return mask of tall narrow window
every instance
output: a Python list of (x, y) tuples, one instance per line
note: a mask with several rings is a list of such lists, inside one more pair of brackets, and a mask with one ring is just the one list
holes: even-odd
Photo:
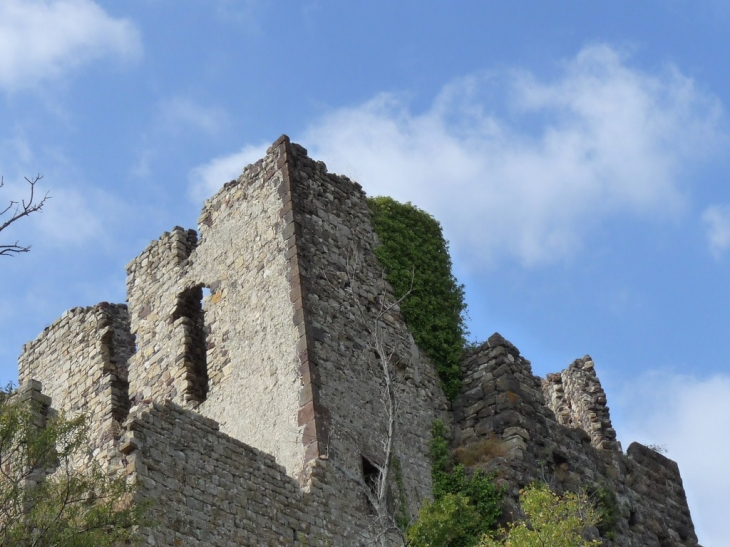
[[(112, 415), (114, 419), (121, 423), (125, 420), (128, 414), (131, 404), (129, 396), (129, 385), (126, 368), (128, 356), (120, 356), (120, 352), (115, 343), (114, 331), (110, 328), (103, 333), (101, 340), (101, 346), (105, 372), (110, 374), (111, 400)], [(119, 363), (122, 358), (123, 362)]]
[(178, 297), (172, 319), (178, 329), (182, 331), (183, 348), (178, 357), (186, 371), (187, 386), (184, 395), (186, 401), (194, 401), (201, 402), (206, 399), (208, 391), (207, 351), (206, 342), (206, 334), (202, 302), (203, 294), (203, 285), (198, 285), (182, 292)]
[[(381, 469), (367, 458), (362, 455), (362, 465), (363, 479), (373, 498), (377, 500), (381, 473)], [(368, 504), (371, 510), (375, 510), (371, 502), (370, 497), (366, 497)]]

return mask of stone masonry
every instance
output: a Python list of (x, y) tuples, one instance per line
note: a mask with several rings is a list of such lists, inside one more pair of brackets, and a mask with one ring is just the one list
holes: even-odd
[(598, 448), (613, 450), (617, 449), (616, 432), (612, 427), (605, 393), (596, 375), (593, 361), (588, 355), (583, 358), (575, 360), (570, 366), (558, 374), (549, 374), (543, 382), (543, 389), (549, 408), (554, 412), (559, 423), (568, 427), (579, 428), (587, 432), (591, 438), (591, 444)]
[[(294, 545), (369, 545), (381, 530), (366, 499), (363, 480), (383, 463), (388, 417), (383, 403), (384, 381), (377, 350), (387, 349), (396, 402), (394, 446), (402, 489), (392, 485), (391, 505), (404, 505), (413, 518), (431, 491), (429, 449), (431, 423), (437, 418), (452, 425), (455, 453), (477, 447), (481, 456), (469, 465), (495, 472), (507, 489), (505, 518), (510, 518), (519, 488), (534, 480), (546, 480), (559, 491), (584, 487), (614, 491), (617, 521), (605, 544), (627, 546), (697, 546), (676, 463), (634, 442), (624, 455), (612, 429), (606, 399), (590, 358), (579, 359), (562, 372), (540, 381), (514, 346), (497, 335), (464, 357), (464, 388), (452, 405), (444, 396), (433, 366), (416, 345), (397, 306), (381, 313), (395, 299), (373, 252), (377, 244), (364, 191), (347, 177), (334, 175), (284, 135), (256, 162), (204, 204), (198, 232), (177, 227), (154, 242), (127, 266), (128, 305), (103, 304), (70, 310), (25, 347), (19, 361), (21, 390), (67, 414), (86, 412), (91, 418), (92, 457), (139, 485), (139, 499), (152, 499), (155, 526), (145, 531), (148, 546)], [(381, 347), (374, 343), (372, 332), (380, 332)]]
[(550, 375), (545, 381), (533, 375), (530, 362), (521, 356), (517, 348), (496, 333), (487, 342), (467, 355), (464, 361), (464, 385), (453, 405), (455, 444), (462, 450), (479, 448), (488, 456), (474, 466), (496, 475), (508, 489), (505, 518), (518, 513), (517, 500), (520, 488), (535, 481), (545, 481), (558, 493), (585, 488), (599, 501), (603, 491), (616, 504), (609, 509), (616, 523), (610, 530), (602, 530), (604, 545), (655, 547), (698, 546), (677, 464), (666, 457), (638, 443), (632, 443), (624, 455), (615, 438), (604, 393), (596, 376), (590, 356), (577, 360), (561, 373)]

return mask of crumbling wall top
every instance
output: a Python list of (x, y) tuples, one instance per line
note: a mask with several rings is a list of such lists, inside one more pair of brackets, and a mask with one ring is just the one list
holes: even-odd
[(583, 429), (590, 435), (592, 444), (598, 448), (610, 450), (621, 450), (620, 445), (616, 439), (616, 433), (612, 426), (606, 395), (595, 372), (595, 365), (591, 357), (587, 356), (577, 359), (561, 372), (556, 374), (549, 374), (543, 382), (543, 389), (548, 406), (554, 412), (559, 423), (570, 427)]

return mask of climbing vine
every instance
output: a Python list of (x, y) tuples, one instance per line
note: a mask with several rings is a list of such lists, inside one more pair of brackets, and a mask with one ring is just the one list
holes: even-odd
[(452, 274), (452, 264), (447, 243), (444, 238), (440, 224), (430, 215), (410, 203), (402, 204), (388, 197), (368, 198), (372, 216), (372, 222), (381, 244), (375, 251), (398, 298), (408, 293), (400, 307), (416, 342), (434, 362), (446, 395), (452, 400), (458, 393), (461, 381), (460, 358), (464, 350), (466, 338), (464, 289)]
[(399, 458), (396, 455), (393, 459), (393, 466), (398, 494), (398, 503), (395, 515), (395, 520), (396, 524), (401, 531), (405, 531), (410, 524), (410, 514), (408, 508), (407, 500), (403, 476)]

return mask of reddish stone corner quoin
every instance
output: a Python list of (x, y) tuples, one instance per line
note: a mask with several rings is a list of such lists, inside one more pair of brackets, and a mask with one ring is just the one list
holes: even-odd
[[(203, 205), (198, 232), (177, 227), (154, 242), (127, 266), (127, 305), (106, 303), (69, 310), (25, 347), (19, 361), (20, 390), (58, 411), (89, 414), (93, 457), (112, 473), (127, 475), (138, 484), (138, 498), (153, 500), (153, 526), (143, 532), (149, 545), (210, 546), (253, 545), (369, 545), (379, 532), (361, 484), (383, 462), (388, 417), (381, 399), (384, 381), (378, 358), (369, 342), (366, 325), (376, 320), (376, 300), (393, 298), (373, 250), (377, 244), (363, 188), (346, 177), (328, 173), (324, 163), (309, 159), (306, 150), (282, 135), (265, 155)], [(547, 476), (558, 491), (591, 485), (612, 491), (616, 502), (614, 536), (604, 544), (636, 547), (697, 546), (697, 540), (676, 463), (636, 442), (623, 453), (612, 428), (606, 398), (589, 357), (578, 359), (561, 373), (538, 379), (517, 348), (497, 334), (464, 356), (462, 392), (450, 403), (443, 394), (434, 367), (415, 343), (397, 307), (382, 320), (383, 336), (399, 361), (391, 379), (398, 406), (392, 447), (399, 463), (399, 499), (413, 518), (431, 493), (429, 449), (432, 422), (438, 419), (450, 426), (455, 450), (491, 445), (478, 464), (506, 484), (505, 515), (514, 510), (520, 487)]]

